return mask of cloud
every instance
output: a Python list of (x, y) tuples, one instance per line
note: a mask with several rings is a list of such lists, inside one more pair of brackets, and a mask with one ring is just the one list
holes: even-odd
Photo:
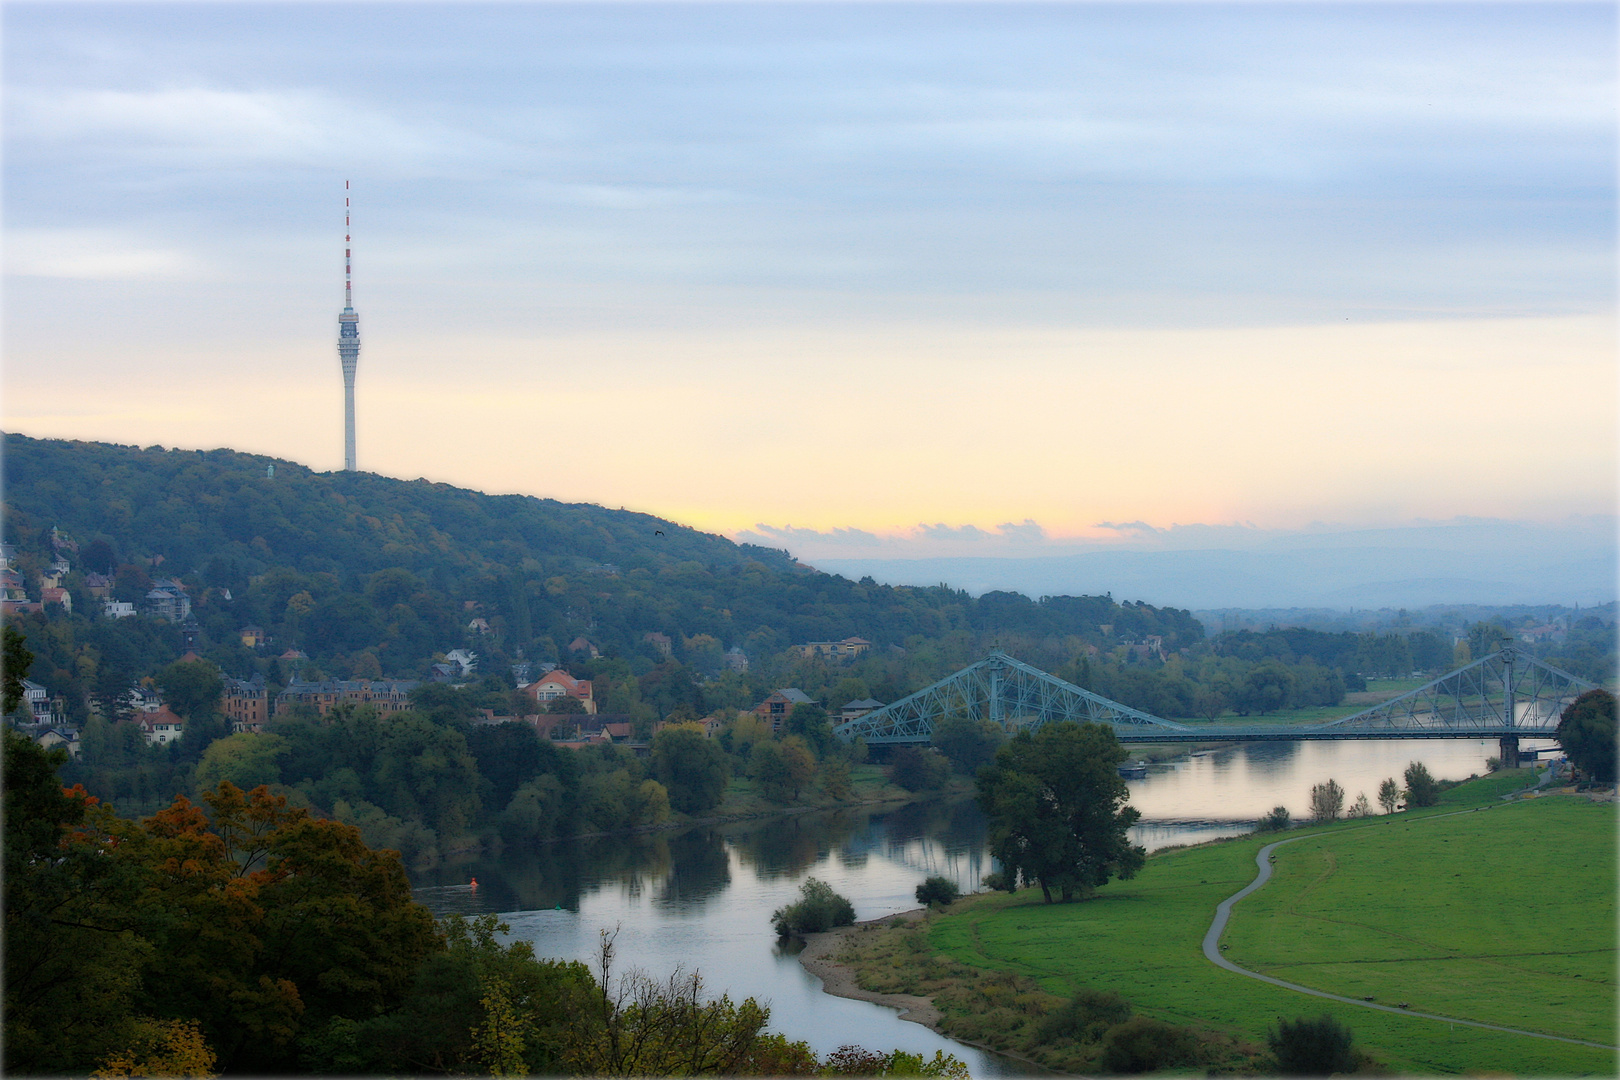
[(385, 110), (353, 104), (329, 94), (294, 88), (269, 91), (196, 86), (147, 90), (14, 88), (8, 91), (7, 143), (33, 148), (57, 147), (77, 157), (85, 155), (132, 157), (166, 169), (276, 164), (327, 165), (334, 161), (362, 159), (373, 167), (382, 163), (428, 162), (452, 152), (468, 137), (427, 120), (399, 120)]
[(84, 280), (131, 281), (154, 280), (195, 280), (207, 269), (199, 258), (190, 252), (151, 242), (130, 234), (112, 230), (35, 228), (8, 230), (5, 247), (5, 273), (14, 276)]
[(1004, 537), (1011, 541), (1021, 543), (1041, 543), (1048, 539), (1047, 533), (1041, 525), (1031, 519), (1026, 518), (1022, 523), (1003, 523), (997, 527), (997, 531)]
[(875, 534), (864, 530), (851, 528), (837, 528), (825, 531), (789, 526), (775, 526), (757, 523), (752, 530), (743, 530), (733, 534), (733, 539), (740, 543), (749, 543), (768, 547), (786, 546), (794, 550), (796, 545), (810, 544), (819, 547), (881, 547), (885, 541)]
[(1100, 522), (1093, 527), (1108, 530), (1127, 536), (1140, 536), (1157, 534), (1160, 530), (1142, 521), (1135, 521), (1126, 523)]

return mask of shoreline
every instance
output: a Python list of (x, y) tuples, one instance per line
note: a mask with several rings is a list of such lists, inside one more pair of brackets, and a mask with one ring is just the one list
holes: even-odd
[(803, 967), (822, 981), (822, 990), (829, 995), (863, 1001), (899, 1010), (899, 1019), (917, 1023), (939, 1034), (942, 1014), (930, 998), (913, 995), (877, 993), (863, 989), (858, 984), (854, 968), (835, 959), (846, 937), (872, 927), (920, 920), (926, 912), (920, 908), (819, 933), (803, 935), (806, 945), (797, 958)]

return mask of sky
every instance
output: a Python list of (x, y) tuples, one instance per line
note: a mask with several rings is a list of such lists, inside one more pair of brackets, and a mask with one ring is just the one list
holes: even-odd
[(335, 342), (342, 290), (344, 180), (352, 182), (360, 467), (388, 475), (627, 507), (815, 558), (1059, 552), (1167, 542), (1415, 529), (1483, 520), (1584, 535), (1616, 514), (1616, 8), (1609, 4), (679, 4), (7, 4), (3, 19), (3, 428), (28, 435), (265, 452), (327, 470), (342, 467), (342, 387)]

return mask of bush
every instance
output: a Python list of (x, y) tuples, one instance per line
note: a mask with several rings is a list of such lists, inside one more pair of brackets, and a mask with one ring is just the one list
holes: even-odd
[(1435, 806), (1439, 802), (1440, 789), (1438, 784), (1423, 764), (1419, 762), (1411, 762), (1404, 773), (1406, 784), (1406, 803), (1409, 808)]
[(1280, 831), (1289, 828), (1291, 823), (1290, 814), (1286, 807), (1280, 805), (1275, 807), (1266, 815), (1257, 821), (1255, 831), (1260, 832)]
[(1146, 1017), (1135, 1017), (1109, 1029), (1103, 1040), (1103, 1052), (1098, 1062), (1105, 1071), (1136, 1074), (1179, 1066), (1197, 1065), (1199, 1057), (1199, 1042), (1191, 1031)]
[(887, 771), (889, 779), (897, 785), (911, 792), (940, 789), (949, 780), (951, 773), (950, 762), (934, 750), (920, 750), (914, 747), (902, 746), (893, 753)]
[(800, 900), (774, 912), (772, 916), (773, 925), (780, 938), (798, 934), (823, 932), (837, 926), (851, 925), (854, 921), (854, 910), (850, 901), (834, 892), (830, 885), (818, 879), (810, 878), (801, 886)]
[(1352, 1032), (1327, 1013), (1314, 1020), (1299, 1017), (1295, 1022), (1280, 1021), (1279, 1030), (1268, 1030), (1267, 1039), (1269, 1047), (1277, 1060), (1279, 1074), (1287, 1076), (1324, 1076), (1351, 1071), (1357, 1066), (1352, 1047)]
[(948, 906), (960, 897), (960, 890), (954, 881), (941, 876), (930, 876), (916, 888), (915, 895), (918, 903), (928, 907), (936, 903)]
[(1042, 1043), (1052, 1043), (1064, 1037), (1078, 1042), (1094, 1042), (1104, 1037), (1109, 1029), (1130, 1019), (1133, 1012), (1130, 1004), (1118, 994), (1081, 987), (1070, 1000), (1047, 1014), (1037, 1028), (1037, 1040)]
[(991, 872), (981, 877), (981, 883), (984, 888), (994, 891), (1016, 892), (1016, 880), (1015, 876), (999, 872)]

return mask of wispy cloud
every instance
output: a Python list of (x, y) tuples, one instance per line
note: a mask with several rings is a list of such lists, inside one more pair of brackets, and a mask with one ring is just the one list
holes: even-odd
[(117, 230), (61, 228), (33, 228), (8, 231), (5, 247), (5, 273), (22, 277), (115, 281), (162, 281), (197, 280), (206, 270), (204, 261), (195, 253)]

